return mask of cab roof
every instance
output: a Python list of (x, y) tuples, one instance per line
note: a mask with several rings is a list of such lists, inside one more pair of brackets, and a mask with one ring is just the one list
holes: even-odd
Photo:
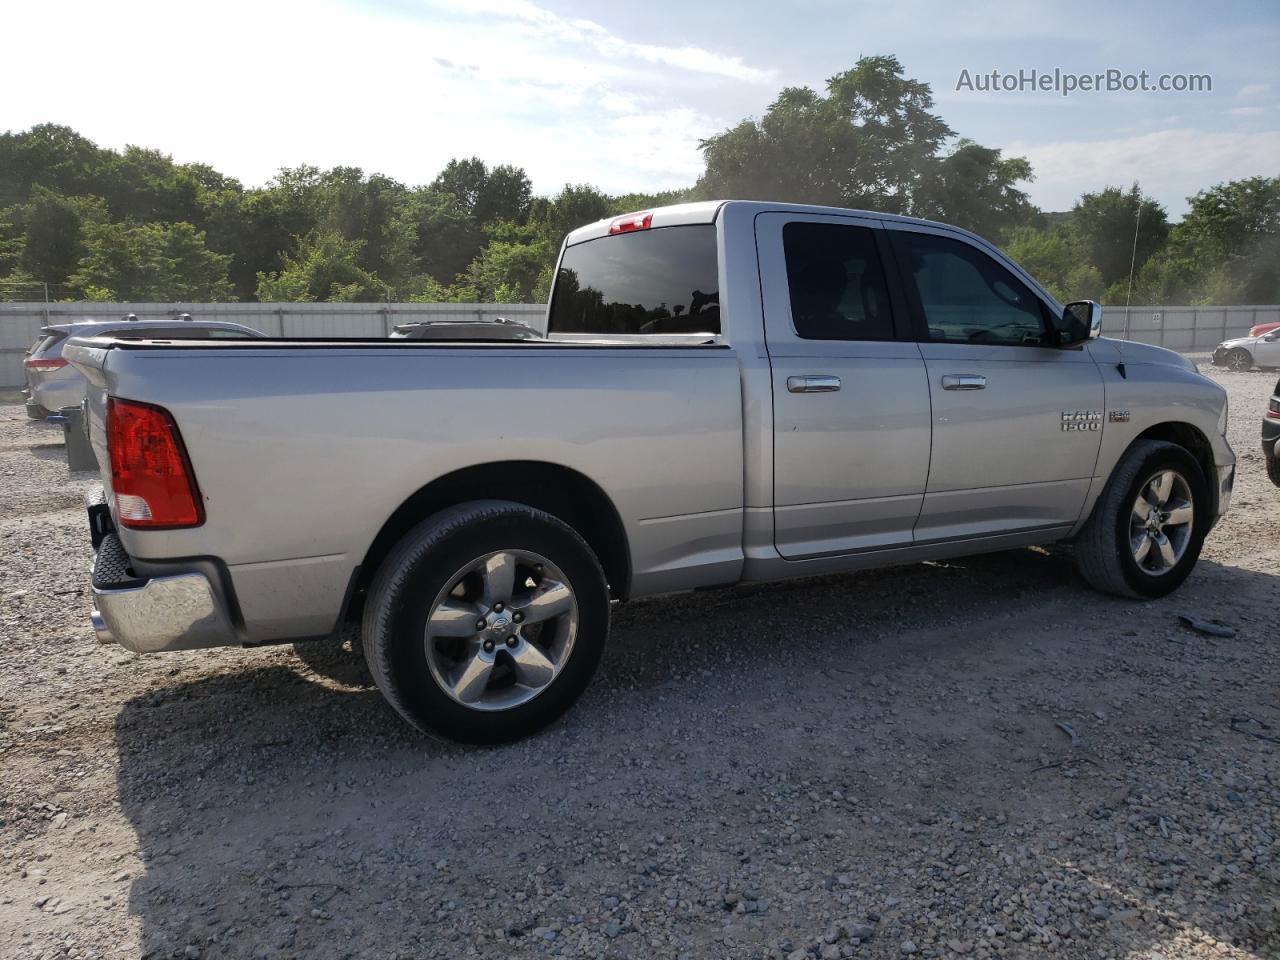
[[(565, 244), (571, 245), (609, 235), (614, 225), (632, 221), (642, 217), (650, 218), (644, 228), (655, 228), (681, 225), (714, 223), (722, 209), (729, 206), (755, 208), (762, 212), (788, 212), (802, 214), (848, 215), (853, 214), (885, 220), (941, 227), (971, 236), (977, 236), (956, 226), (923, 219), (868, 210), (817, 205), (751, 200), (712, 200), (648, 208), (619, 216), (606, 218), (580, 227), (569, 233)], [(634, 226), (612, 231), (617, 232), (641, 228), (638, 222)]]

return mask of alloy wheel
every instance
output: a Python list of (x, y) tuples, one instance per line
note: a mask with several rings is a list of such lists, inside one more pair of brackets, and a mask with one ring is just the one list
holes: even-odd
[(508, 710), (528, 702), (549, 687), (570, 659), (578, 627), (578, 606), (571, 584), (559, 568), (546, 558), (527, 550), (504, 550), (481, 556), (454, 573), (434, 600), (427, 619), (424, 638), (426, 658), (432, 677), (446, 695), (467, 708), (483, 711)]
[(1186, 552), (1194, 527), (1194, 505), (1189, 484), (1181, 474), (1171, 468), (1156, 473), (1144, 483), (1131, 507), (1129, 537), (1132, 555), (1140, 570), (1149, 575), (1159, 576), (1167, 573), (1176, 566)]

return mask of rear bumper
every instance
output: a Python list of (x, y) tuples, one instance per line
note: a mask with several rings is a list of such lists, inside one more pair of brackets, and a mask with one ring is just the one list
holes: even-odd
[(84, 399), (86, 390), (86, 379), (78, 374), (72, 377), (42, 380), (29, 383), (29, 403), (35, 403), (49, 411), (56, 411), (68, 406), (79, 406)]
[(205, 648), (238, 644), (240, 640), (229, 610), (207, 575), (196, 570), (150, 577), (139, 576), (115, 533), (105, 535), (98, 549), (92, 575), (95, 632), (101, 641), (114, 642), (134, 652), (145, 653)]
[(193, 560), (185, 564), (166, 564), (159, 571), (154, 564), (136, 562), (126, 551), (114, 529), (101, 484), (93, 486), (86, 498), (91, 538), (96, 552), (90, 582), (94, 608), (90, 617), (97, 639), (103, 643), (116, 643), (133, 652), (146, 653), (238, 645), (241, 641), (229, 601), (209, 560)]

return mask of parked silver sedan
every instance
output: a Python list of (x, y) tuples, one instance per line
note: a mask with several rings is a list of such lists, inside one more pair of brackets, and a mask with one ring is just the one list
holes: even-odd
[(84, 398), (86, 379), (62, 355), (62, 347), (69, 338), (103, 336), (122, 338), (172, 339), (231, 339), (262, 338), (264, 334), (243, 325), (228, 322), (195, 320), (186, 314), (173, 319), (141, 320), (131, 314), (119, 320), (107, 321), (90, 320), (45, 326), (24, 359), (24, 370), (27, 386), (24, 392), (27, 415), (32, 419), (44, 419), (69, 406), (78, 406)]

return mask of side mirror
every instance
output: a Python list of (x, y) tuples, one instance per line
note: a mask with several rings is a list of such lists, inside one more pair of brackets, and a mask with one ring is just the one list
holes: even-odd
[(1070, 302), (1064, 309), (1062, 317), (1056, 326), (1056, 330), (1058, 341), (1057, 346), (1064, 348), (1078, 346), (1089, 340), (1100, 336), (1102, 327), (1102, 308), (1099, 303), (1087, 300)]

